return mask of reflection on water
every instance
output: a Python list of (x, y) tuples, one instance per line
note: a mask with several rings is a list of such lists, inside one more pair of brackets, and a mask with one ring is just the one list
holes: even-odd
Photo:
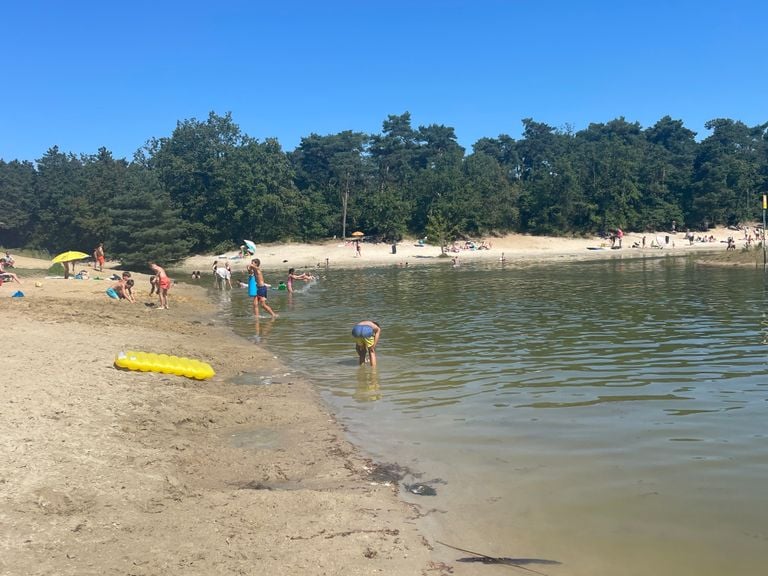
[[(254, 320), (244, 291), (222, 299), (222, 312), (241, 334), (257, 339), (316, 382), (357, 441), (382, 461), (395, 461), (447, 481), (436, 504), (447, 514), (424, 519), (438, 536), (496, 556), (522, 555), (557, 559), (565, 563), (547, 573), (591, 576), (648, 574), (713, 576), (728, 573), (758, 574), (768, 559), (768, 504), (763, 496), (768, 463), (764, 422), (768, 399), (766, 300), (762, 271), (700, 268), (687, 259), (664, 258), (542, 265), (480, 264), (453, 268), (449, 265), (323, 272), (321, 280), (292, 297), (272, 292), (269, 303), (282, 315), (275, 323)], [(357, 366), (350, 326), (363, 319), (375, 319), (383, 325), (377, 370)]]

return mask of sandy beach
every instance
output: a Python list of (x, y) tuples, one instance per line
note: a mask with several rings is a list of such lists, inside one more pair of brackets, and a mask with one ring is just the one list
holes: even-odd
[[(16, 257), (22, 284), (6, 283), (0, 289), (6, 339), (2, 418), (5, 425), (0, 463), (1, 574), (130, 574), (134, 575), (203, 574), (450, 574), (453, 567), (432, 561), (430, 540), (416, 530), (414, 521), (420, 511), (399, 500), (395, 486), (353, 447), (312, 386), (260, 346), (234, 335), (216, 316), (203, 288), (179, 283), (170, 290), (170, 310), (159, 310), (148, 294), (148, 276), (137, 275), (137, 304), (106, 298), (110, 269), (87, 280), (47, 278), (48, 261)], [(362, 243), (360, 257), (351, 243), (331, 241), (317, 245), (260, 245), (257, 252), (269, 282), (283, 279), (289, 267), (305, 270), (321, 267), (404, 266), (439, 261), (440, 248), (401, 241), (393, 254), (391, 245)], [(731, 231), (711, 231), (717, 242), (688, 244), (680, 233), (662, 248), (630, 248), (641, 236), (627, 235), (622, 250), (610, 250), (603, 240), (513, 236), (490, 240), (490, 250), (459, 250), (458, 260), (525, 260), (624, 257), (725, 249), (723, 243)], [(116, 355), (127, 348), (197, 358), (213, 365), (217, 376), (204, 382), (158, 373), (120, 370), (113, 366)], [(214, 259), (228, 259), (237, 278), (246, 264), (234, 254), (193, 256), (176, 269), (176, 277), (198, 269), (208, 276)], [(24, 298), (9, 297), (20, 288)]]
[[(258, 245), (256, 254), (269, 278), (282, 279), (290, 266), (302, 272), (324, 267), (335, 268), (359, 268), (371, 266), (408, 266), (439, 262), (450, 263), (455, 256), (460, 263), (475, 261), (495, 261), (568, 260), (611, 257), (620, 258), (655, 256), (712, 251), (724, 251), (727, 238), (734, 235), (738, 241), (741, 233), (717, 227), (706, 234), (715, 240), (708, 242), (695, 241), (690, 245), (683, 232), (672, 234), (663, 232), (642, 234), (631, 233), (624, 236), (621, 249), (612, 250), (610, 241), (596, 237), (582, 238), (548, 237), (512, 234), (499, 238), (478, 239), (474, 241), (475, 249), (467, 248), (464, 242), (457, 242), (457, 251), (449, 251), (446, 258), (440, 259), (441, 251), (439, 247), (409, 239), (396, 243), (394, 253), (392, 244), (368, 242), (365, 238), (360, 244), (360, 256), (357, 255), (355, 241), (330, 240), (322, 243), (308, 244), (291, 243)], [(240, 258), (236, 250), (222, 254), (194, 256), (185, 260), (179, 268), (188, 274), (197, 269), (204, 274), (210, 272), (214, 261), (231, 263), (234, 278), (244, 275), (249, 258)], [(478, 249), (484, 241), (490, 249)], [(641, 247), (645, 236), (645, 248)]]

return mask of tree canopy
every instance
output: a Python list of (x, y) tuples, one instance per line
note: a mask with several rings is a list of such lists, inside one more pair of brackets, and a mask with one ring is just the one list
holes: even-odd
[(154, 259), (169, 264), (193, 252), (220, 251), (240, 245), (245, 237), (260, 242), (293, 240), (310, 241), (365, 230), (366, 234), (387, 241), (434, 232), (438, 244), (463, 236), (501, 235), (510, 232), (563, 235), (586, 235), (617, 227), (639, 231), (668, 228), (674, 219), (680, 228), (700, 229), (759, 218), (761, 194), (768, 192), (768, 123), (750, 127), (733, 119), (712, 119), (705, 127), (710, 133), (701, 140), (679, 120), (665, 116), (648, 129), (622, 118), (591, 124), (584, 130), (559, 129), (526, 117), (519, 141), (505, 134), (478, 139), (469, 153), (459, 145), (454, 129), (446, 125), (412, 126), (409, 112), (386, 117), (378, 134), (348, 131), (327, 135), (309, 134), (289, 153), (274, 139), (259, 141), (243, 133), (230, 114), (210, 113), (206, 120), (181, 120), (169, 136), (149, 139), (130, 161), (114, 158), (106, 147), (91, 155), (62, 152), (54, 145), (38, 160), (0, 160), (0, 244), (7, 247), (30, 247), (56, 252), (71, 249), (89, 251), (100, 241), (107, 243), (110, 254), (135, 267)]

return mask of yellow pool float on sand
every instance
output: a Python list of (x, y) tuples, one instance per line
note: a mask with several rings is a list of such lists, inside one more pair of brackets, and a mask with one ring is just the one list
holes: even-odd
[(146, 372), (150, 371), (177, 375), (198, 380), (204, 380), (214, 376), (215, 372), (210, 365), (199, 360), (163, 354), (159, 354), (128, 350), (117, 355), (114, 363), (116, 367), (132, 370)]

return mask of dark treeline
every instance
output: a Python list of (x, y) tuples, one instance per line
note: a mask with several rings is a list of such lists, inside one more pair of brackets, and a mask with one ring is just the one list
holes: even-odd
[(276, 139), (261, 142), (242, 133), (230, 114), (180, 122), (169, 137), (153, 138), (128, 161), (114, 158), (104, 147), (94, 155), (76, 155), (51, 148), (38, 161), (0, 161), (0, 246), (44, 249), (52, 253), (68, 249), (89, 250), (103, 240), (111, 256), (128, 265), (144, 265), (149, 258), (169, 263), (195, 252), (218, 252), (240, 245), (245, 237), (261, 243), (282, 240), (310, 241), (333, 236), (346, 236), (358, 229), (385, 241), (408, 235), (428, 235), (431, 241), (519, 232), (538, 234), (592, 234), (616, 227), (637, 231), (667, 229), (674, 219), (679, 228), (699, 229), (757, 219), (761, 211), (760, 197), (768, 185), (768, 123), (753, 127), (728, 119), (714, 119), (705, 126), (711, 133), (700, 141), (679, 121), (666, 116), (648, 129), (620, 118), (573, 133), (525, 118), (522, 139), (516, 140), (506, 135), (478, 140), (469, 154), (459, 145), (453, 128), (442, 125), (412, 127), (409, 113), (388, 116), (379, 135), (348, 131), (326, 136), (311, 134), (292, 152), (284, 152)]

